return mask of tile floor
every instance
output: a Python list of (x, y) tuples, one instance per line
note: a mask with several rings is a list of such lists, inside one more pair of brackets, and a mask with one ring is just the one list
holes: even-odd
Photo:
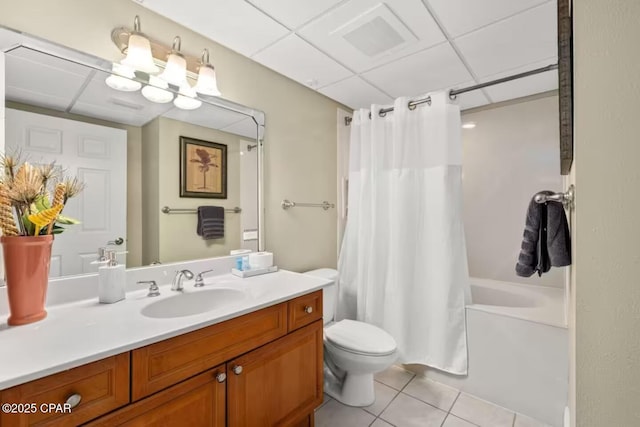
[(355, 408), (344, 405), (326, 395), (323, 404), (316, 410), (315, 417), (316, 427), (454, 427), (549, 427), (544, 423), (484, 401), (445, 385), (415, 375), (397, 366), (393, 366), (387, 370), (376, 375), (375, 389), (376, 403), (364, 408)]

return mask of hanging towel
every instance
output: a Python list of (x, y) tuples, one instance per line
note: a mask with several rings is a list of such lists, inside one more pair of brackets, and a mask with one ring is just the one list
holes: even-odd
[(198, 221), (197, 226), (197, 234), (206, 240), (224, 238), (224, 208), (217, 206), (201, 206), (197, 208)]
[[(559, 202), (537, 203), (532, 198), (527, 211), (526, 222), (521, 250), (516, 267), (517, 276), (528, 277), (537, 272), (539, 276), (549, 271), (551, 266), (558, 267), (571, 265), (570, 238), (570, 233), (563, 205)], [(543, 192), (549, 195), (554, 193), (548, 191)]]

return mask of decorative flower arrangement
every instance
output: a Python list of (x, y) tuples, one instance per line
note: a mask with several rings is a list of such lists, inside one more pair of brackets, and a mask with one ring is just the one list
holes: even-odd
[(4, 236), (40, 236), (60, 233), (64, 231), (63, 225), (79, 224), (79, 221), (60, 215), (69, 199), (77, 195), (84, 189), (84, 185), (76, 178), (65, 177), (59, 172), (54, 163), (36, 166), (21, 161), (18, 156), (3, 155), (0, 164), (4, 169), (4, 176), (0, 181), (0, 227)]

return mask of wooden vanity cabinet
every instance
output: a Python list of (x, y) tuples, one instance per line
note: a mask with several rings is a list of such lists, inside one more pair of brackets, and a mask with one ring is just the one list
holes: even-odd
[(72, 393), (82, 393), (80, 404), (69, 414), (0, 415), (0, 427), (27, 426), (110, 426), (269, 427), (274, 426), (309, 427), (314, 425), (313, 411), (321, 404), (323, 396), (323, 345), (322, 290), (207, 327), (70, 370), (14, 387), (0, 392), (1, 402), (24, 402), (61, 403)]
[[(129, 384), (130, 372), (129, 353), (123, 353), (23, 384), (0, 391), (0, 403), (30, 405), (28, 412), (12, 413), (0, 412), (0, 427), (49, 426), (75, 426), (123, 406), (129, 403)], [(58, 408), (45, 406), (43, 411), (41, 405), (56, 404), (62, 405), (71, 400), (72, 396), (76, 397), (76, 405), (68, 414)]]
[(92, 427), (163, 427), (167, 426), (212, 427), (224, 427), (226, 423), (226, 385), (224, 379), (220, 375), (225, 373), (225, 366), (223, 365), (198, 375), (115, 412), (102, 417), (86, 425)]
[(304, 422), (323, 401), (323, 356), (322, 352), (323, 334), (322, 319), (315, 322), (269, 344), (233, 360), (227, 363), (228, 427), (278, 426), (287, 426), (310, 425)]

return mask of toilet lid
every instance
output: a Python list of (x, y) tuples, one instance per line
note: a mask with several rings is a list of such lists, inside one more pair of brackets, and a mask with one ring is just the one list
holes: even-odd
[(325, 336), (328, 341), (335, 345), (348, 351), (365, 354), (380, 355), (387, 355), (393, 353), (396, 349), (396, 343), (392, 336), (383, 330), (375, 326), (362, 322), (350, 320), (342, 320), (325, 329)]

